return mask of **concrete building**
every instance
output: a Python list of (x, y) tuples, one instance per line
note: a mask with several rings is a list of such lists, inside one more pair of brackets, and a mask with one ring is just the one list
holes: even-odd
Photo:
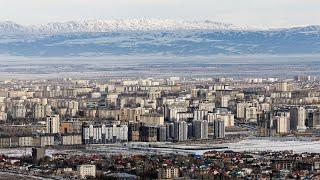
[(7, 113), (6, 113), (2, 111), (0, 111), (0, 121), (5, 121), (3, 122), (7, 121)]
[(33, 137), (31, 136), (22, 136), (18, 137), (18, 146), (21, 147), (29, 147), (33, 146)]
[(143, 127), (143, 124), (141, 123), (136, 123), (130, 122), (128, 125), (128, 141), (132, 141), (135, 142), (140, 141), (140, 131), (142, 125)]
[(158, 179), (172, 179), (179, 178), (179, 168), (173, 167), (165, 167), (161, 168), (158, 175)]
[(26, 117), (26, 107), (22, 104), (17, 104), (13, 106), (12, 109), (12, 118), (15, 119), (21, 119)]
[(40, 138), (40, 146), (42, 147), (49, 146), (53, 146), (54, 144), (54, 136), (50, 135), (42, 135), (38, 138)]
[(78, 174), (81, 179), (84, 179), (88, 177), (96, 177), (96, 166), (91, 164), (82, 164), (84, 165), (79, 165), (77, 166), (77, 170)]
[(194, 120), (207, 120), (208, 111), (204, 110), (195, 110), (194, 113), (193, 118), (194, 116)]
[(169, 119), (171, 121), (177, 121), (178, 117), (178, 113), (181, 112), (186, 112), (187, 110), (187, 106), (186, 108), (184, 104), (183, 106), (179, 107), (180, 106), (175, 106), (169, 107), (167, 108), (168, 112), (168, 115), (167, 119)]
[(33, 118), (38, 120), (46, 117), (47, 116), (46, 111), (46, 110), (45, 106), (39, 104), (35, 104), (37, 105), (34, 105), (32, 113), (33, 113)]
[(193, 121), (193, 130), (194, 138), (199, 139), (208, 139), (208, 121), (204, 120), (196, 120), (198, 121)]
[(173, 140), (174, 138), (174, 123), (166, 123), (166, 139), (169, 140)]
[(76, 115), (78, 112), (79, 106), (79, 102), (75, 101), (71, 101), (67, 102), (67, 110), (66, 114), (71, 117), (77, 116)]
[(220, 101), (220, 107), (226, 107), (224, 108), (228, 107), (230, 98), (230, 96), (221, 96)]
[(245, 104), (243, 103), (237, 103), (236, 107), (236, 111), (237, 111), (236, 115), (238, 119), (244, 119), (245, 117)]
[(2, 136), (1, 138), (0, 136), (0, 148), (6, 148), (11, 147), (11, 137)]
[(312, 122), (313, 120), (312, 127), (315, 129), (320, 129), (320, 111), (318, 108), (317, 110), (313, 112), (313, 119)]
[(274, 120), (273, 126), (274, 124), (276, 131), (276, 133), (280, 134), (284, 134), (289, 132), (290, 128), (290, 122), (288, 117), (284, 116), (276, 116)]
[(214, 102), (205, 101), (200, 103), (199, 104), (199, 110), (207, 110), (205, 111), (212, 112), (214, 110), (215, 106)]
[[(145, 114), (145, 109), (140, 107), (135, 107), (137, 108), (121, 108), (121, 121), (130, 122), (128, 121), (132, 122), (130, 121), (136, 122), (140, 122), (140, 119), (143, 114)], [(160, 119), (159, 121), (161, 121)]]
[(140, 116), (140, 122), (146, 125), (154, 126), (163, 125), (164, 125), (164, 116), (159, 114), (145, 114)]
[(209, 113), (208, 116), (208, 122), (214, 122), (214, 120), (219, 119), (223, 120), (225, 124), (226, 127), (233, 127), (234, 125), (234, 114), (233, 114), (230, 112), (218, 112), (216, 113)]
[(214, 120), (213, 125), (213, 137), (216, 138), (224, 138), (225, 136), (225, 128), (224, 121), (220, 119), (216, 119), (218, 120)]
[(164, 126), (159, 126), (157, 129), (157, 141), (162, 142), (168, 141), (167, 140), (167, 133), (166, 135), (167, 131), (166, 126), (162, 125)]
[(245, 120), (248, 121), (253, 122), (257, 122), (257, 107), (248, 107), (246, 108), (245, 109)]
[(54, 115), (52, 116), (47, 116), (46, 125), (46, 132), (49, 133), (59, 133), (60, 131), (60, 119), (59, 115)]
[(158, 137), (157, 139), (158, 128), (155, 126), (142, 126), (140, 130), (140, 141), (145, 142), (157, 142)]
[(290, 115), (290, 129), (293, 130), (305, 130), (306, 128), (306, 110), (304, 107), (296, 107), (292, 109), (291, 108)]
[(63, 134), (80, 134), (82, 131), (82, 122), (77, 119), (69, 119), (71, 120), (63, 121), (60, 123), (60, 133)]
[(192, 123), (187, 123), (188, 131), (188, 139), (194, 139), (195, 138), (194, 131), (194, 127)]
[[(186, 121), (193, 120), (194, 118), (195, 113), (189, 112), (179, 112), (177, 113), (177, 117), (176, 121)], [(202, 115), (198, 116), (196, 115), (197, 117), (195, 118), (200, 119), (205, 119), (206, 117)], [(200, 112), (198, 111), (194, 111), (199, 115), (197, 112)]]
[(70, 134), (68, 135), (62, 135), (62, 145), (78, 145), (82, 144), (82, 138), (81, 134)]
[(101, 93), (99, 92), (92, 92), (90, 96), (92, 97), (90, 98), (96, 99), (101, 98)]
[(46, 149), (44, 148), (32, 148), (32, 158), (35, 160), (39, 160), (45, 157), (46, 156), (45, 151), (46, 153)]
[(83, 143), (86, 144), (102, 144), (119, 142), (123, 142), (128, 141), (128, 127), (127, 125), (113, 124), (84, 124), (82, 128), (82, 135)]
[(188, 139), (188, 126), (186, 122), (184, 121), (177, 121), (179, 122), (174, 122), (174, 141), (184, 141)]
[(288, 83), (286, 82), (278, 82), (276, 85), (276, 91), (284, 92), (288, 91)]
[(77, 96), (77, 90), (73, 88), (64, 88), (66, 89), (62, 89), (62, 96), (66, 98), (72, 98)]

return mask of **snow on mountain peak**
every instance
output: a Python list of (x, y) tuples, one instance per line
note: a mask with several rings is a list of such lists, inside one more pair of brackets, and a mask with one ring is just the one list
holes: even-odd
[(10, 21), (2, 21), (4, 22), (0, 22), (0, 33), (11, 33), (22, 32), (26, 30), (25, 27), (14, 22)]
[(161, 19), (149, 19), (143, 18), (141, 19), (126, 19), (104, 20), (94, 20), (80, 21), (58, 22), (44, 24), (24, 26), (17, 24), (13, 22), (0, 22), (0, 32), (19, 32), (23, 31), (30, 32), (55, 33), (61, 33), (84, 32), (100, 32), (123, 31), (146, 31), (169, 30), (243, 30), (248, 28), (232, 25), (234, 24), (228, 24), (210, 21), (179, 21), (167, 19), (159, 20)]
[(49, 34), (64, 33), (87, 32), (107, 32), (130, 31), (164, 31), (187, 30), (197, 30), (232, 31), (254, 31), (258, 30), (267, 31), (281, 30), (290, 32), (295, 31), (310, 33), (320, 33), (320, 26), (314, 26), (292, 27), (277, 29), (260, 28), (250, 27), (238, 26), (231, 24), (216, 22), (208, 20), (202, 21), (180, 21), (169, 19), (155, 19), (141, 18), (139, 19), (124, 19), (102, 20), (71, 21), (65, 22), (53, 22), (45, 24), (31, 25), (26, 26), (18, 24), (14, 22), (8, 21), (0, 22), (0, 33), (40, 33)]

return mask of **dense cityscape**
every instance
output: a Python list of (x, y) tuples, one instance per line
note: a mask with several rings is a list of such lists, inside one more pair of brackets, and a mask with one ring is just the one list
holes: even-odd
[(284, 180), (288, 179), (307, 180), (320, 180), (320, 13), (320, 1), (286, 0), (240, 0), (46, 0), (0, 0), (0, 180), (147, 180), (152, 179), (167, 180)]
[[(230, 78), (226, 77), (208, 78), (173, 77), (153, 78), (135, 78), (100, 80), (71, 79), (73, 78), (38, 80), (5, 80), (0, 82), (0, 120), (1, 174), (9, 177), (14, 175), (32, 179), (40, 178), (55, 179), (95, 179), (138, 179), (142, 178), (159, 179), (189, 178), (204, 179), (249, 178), (253, 179), (288, 178), (316, 178), (320, 169), (320, 153), (312, 151), (305, 146), (297, 152), (294, 146), (286, 146), (286, 140), (298, 145), (305, 142), (318, 142), (320, 125), (319, 90), (319, 79), (312, 76), (297, 76), (284, 79), (274, 77), (262, 78)], [(238, 150), (231, 145), (240, 142), (268, 138), (279, 139), (278, 143), (285, 147), (280, 150), (267, 144), (262, 145), (262, 149), (246, 148)]]

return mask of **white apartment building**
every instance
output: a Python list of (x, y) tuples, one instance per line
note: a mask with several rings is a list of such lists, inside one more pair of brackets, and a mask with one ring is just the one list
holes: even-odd
[(87, 177), (96, 177), (96, 167), (95, 165), (87, 164), (82, 164), (84, 165), (79, 165), (77, 166), (77, 170), (78, 174), (81, 179), (85, 179)]

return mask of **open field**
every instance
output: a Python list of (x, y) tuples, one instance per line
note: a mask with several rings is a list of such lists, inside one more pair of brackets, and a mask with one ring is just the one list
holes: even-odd
[(234, 77), (291, 77), (295, 75), (308, 75), (319, 76), (320, 60), (319, 56), (229, 56), (199, 57), (107, 57), (82, 57), (76, 58), (72, 57), (60, 58), (38, 58), (5, 56), (0, 58), (0, 79), (35, 79), (58, 78), (66, 77), (81, 78), (96, 78), (104, 79), (114, 77), (120, 78), (135, 77), (164, 77), (171, 76), (200, 77), (219, 77), (223, 76)]

